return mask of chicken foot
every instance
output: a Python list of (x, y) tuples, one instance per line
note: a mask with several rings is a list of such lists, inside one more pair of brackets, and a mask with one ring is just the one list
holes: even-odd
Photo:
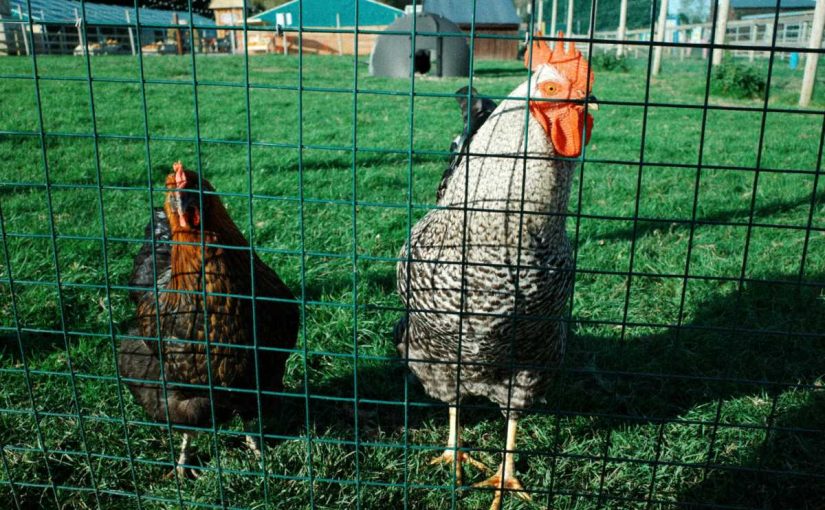
[(481, 462), (473, 458), (467, 453), (459, 450), (461, 445), (460, 432), (460, 428), (458, 420), (458, 411), (457, 407), (449, 407), (449, 435), (446, 449), (442, 454), (432, 459), (430, 465), (452, 463), (455, 470), (456, 485), (463, 485), (463, 476), (462, 463), (467, 462), (478, 469), (486, 472), (490, 469)]
[(502, 495), (506, 491), (515, 493), (518, 497), (526, 501), (532, 501), (530, 494), (526, 492), (520, 481), (515, 476), (515, 471), (514, 452), (516, 444), (516, 432), (517, 420), (513, 418), (508, 420), (507, 437), (505, 448), (503, 455), (503, 460), (496, 473), (486, 480), (472, 485), (475, 487), (485, 487), (494, 489), (494, 498), (490, 510), (501, 510)]

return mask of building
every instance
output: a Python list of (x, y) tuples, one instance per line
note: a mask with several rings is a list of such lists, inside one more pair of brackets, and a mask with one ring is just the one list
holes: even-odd
[[(217, 26), (243, 26), (243, 21), (247, 14), (244, 10), (244, 0), (212, 0), (208, 8), (213, 11)], [(231, 53), (243, 50), (244, 39), (242, 30), (224, 30), (218, 29), (217, 34), (218, 40), (227, 41)], [(247, 4), (251, 5), (252, 1), (247, 1)]]
[(475, 19), (473, 15), (473, 2), (466, 0), (424, 0), (423, 11), (435, 14), (452, 21), (464, 31), (469, 34), (474, 24), (476, 35), (508, 36), (505, 38), (476, 38), (472, 44), (474, 57), (478, 59), (517, 59), (519, 42), (518, 38), (520, 20), (512, 0), (476, 0)]
[[(86, 54), (81, 40), (80, 21), (84, 17), (86, 28), (85, 36), (89, 54), (101, 54), (136, 53), (138, 41), (144, 46), (144, 52), (174, 53), (179, 52), (177, 42), (181, 42), (181, 51), (188, 51), (189, 42), (188, 27), (190, 18), (188, 11), (174, 11), (146, 8), (141, 8), (137, 11), (132, 7), (124, 7), (85, 2), (85, 9), (79, 0), (1, 0), (0, 5), (0, 54), (11, 55), (25, 55), (34, 50), (39, 54)], [(214, 21), (199, 14), (193, 14), (192, 18), (196, 27), (214, 27)], [(205, 37), (214, 36), (214, 29), (195, 30), (195, 45), (202, 44)], [(154, 27), (145, 27), (141, 25), (174, 25), (181, 25), (182, 30)], [(139, 20), (141, 27), (139, 37), (133, 26)], [(22, 37), (27, 34), (31, 26), (31, 37)], [(31, 21), (29, 17), (29, 8), (27, 1), (31, 7)], [(28, 46), (33, 43), (34, 49)]]
[[(403, 15), (403, 11), (374, 0), (297, 0), (293, 0), (249, 18), (248, 24), (261, 24), (272, 27), (272, 32), (266, 33), (269, 42), (266, 46), (271, 51), (283, 51), (286, 42), (286, 51), (297, 54), (299, 38), (297, 31), (300, 27), (311, 30), (302, 33), (303, 52), (311, 54), (351, 54), (355, 53), (356, 1), (358, 14), (357, 26), (359, 30), (380, 31)], [(378, 34), (358, 34), (358, 55), (370, 55)], [(323, 29), (353, 31), (353, 33), (323, 32)], [(285, 30), (280, 37), (276, 33), (279, 27)], [(264, 46), (258, 41), (259, 48)]]
[[(756, 15), (775, 14), (777, 4), (776, 0), (730, 0), (730, 10), (729, 19), (735, 20)], [(779, 9), (781, 13), (787, 13), (813, 11), (815, 7), (815, 0), (782, 0)]]

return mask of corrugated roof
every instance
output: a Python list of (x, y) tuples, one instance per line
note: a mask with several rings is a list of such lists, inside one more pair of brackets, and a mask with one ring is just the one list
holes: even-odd
[[(259, 20), (271, 25), (276, 25), (279, 13), (284, 17), (284, 25), (288, 27), (297, 27), (299, 23), (299, 10), (302, 6), (303, 26), (308, 27), (336, 27), (338, 16), (341, 26), (348, 27), (355, 26), (355, 0), (294, 0), (254, 16), (251, 20)], [(374, 0), (358, 0), (359, 26), (389, 25), (397, 18), (403, 16), (403, 11)]]
[[(776, 0), (731, 0), (731, 7), (736, 8), (753, 8), (776, 9)], [(815, 5), (815, 0), (780, 0), (780, 10), (785, 9), (814, 9)]]
[[(517, 25), (521, 21), (511, 0), (476, 0), (476, 6), (475, 23), (479, 25)], [(466, 0), (424, 0), (423, 11), (439, 15), (461, 25), (465, 24), (469, 25), (473, 20), (473, 2)]]
[[(74, 24), (76, 19), (76, 13), (82, 14), (81, 2), (72, 0), (27, 0), (31, 5), (31, 9), (33, 21), (63, 22)], [(87, 24), (126, 24), (126, 12), (128, 12), (132, 24), (137, 19), (134, 8), (99, 4), (85, 2), (85, 20)], [(140, 8), (140, 24), (172, 24), (173, 14), (177, 12), (180, 22), (189, 22), (189, 11), (176, 11), (145, 8)], [(28, 20), (28, 8), (26, 0), (11, 0), (11, 16)], [(198, 14), (193, 14), (193, 19), (196, 26), (215, 26), (214, 20)]]

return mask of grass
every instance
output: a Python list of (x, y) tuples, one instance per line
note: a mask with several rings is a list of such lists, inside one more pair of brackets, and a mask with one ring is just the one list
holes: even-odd
[[(145, 84), (149, 139), (147, 148), (140, 85), (105, 79), (139, 79), (137, 62), (126, 56), (92, 59), (100, 180), (98, 185), (94, 143), (93, 132), (85, 65), (81, 58), (39, 58), (43, 118), (51, 187), (46, 189), (39, 138), (39, 126), (29, 59), (0, 58), (0, 91), (5, 115), (0, 116), (0, 197), (9, 258), (0, 257), (0, 499), (25, 508), (200, 508), (344, 508), (485, 508), (492, 496), (479, 490), (454, 491), (448, 470), (427, 464), (446, 439), (446, 410), (427, 398), (396, 360), (390, 332), (399, 315), (393, 261), (407, 234), (410, 191), (413, 222), (432, 204), (451, 138), (462, 129), (454, 98), (416, 95), (411, 125), (409, 81), (373, 78), (359, 61), (356, 121), (352, 93), (314, 90), (353, 87), (353, 61), (345, 58), (305, 57), (303, 72), (303, 137), (299, 139), (298, 94), (293, 90), (260, 87), (250, 90), (252, 149), (253, 219), (249, 219), (245, 95), (241, 57), (197, 59), (200, 146), (196, 142), (190, 57), (146, 58), (146, 79), (173, 82)], [(772, 112), (765, 115), (764, 142), (760, 153), (761, 112), (711, 109), (707, 113), (701, 173), (696, 190), (706, 76), (704, 62), (665, 60), (664, 74), (650, 83), (650, 101), (696, 107), (616, 105), (611, 102), (644, 102), (646, 61), (632, 61), (630, 73), (599, 71), (595, 91), (602, 102), (585, 164), (575, 183), (568, 228), (579, 255), (568, 354), (543, 407), (522, 419), (518, 468), (523, 484), (536, 492), (532, 505), (507, 497), (505, 508), (822, 508), (825, 503), (825, 398), (818, 382), (825, 371), (825, 194), (815, 178), (825, 103), (825, 85), (820, 77), (813, 106), (819, 113)], [(177, 158), (194, 167), (199, 153), (204, 173), (224, 196), (229, 212), (246, 234), (254, 223), (255, 246), (296, 292), (305, 289), (305, 333), (289, 363), (282, 409), (271, 411), (265, 478), (239, 438), (243, 425), (237, 420), (222, 428), (216, 445), (211, 434), (199, 434), (196, 444), (205, 470), (199, 481), (162, 480), (171, 460), (167, 428), (146, 422), (142, 410), (114, 384), (113, 338), (126, 330), (131, 313), (124, 286), (148, 216), (151, 198), (161, 204), (163, 178)], [(505, 423), (488, 402), (480, 401), (465, 413), (465, 444), (490, 465), (498, 464)], [(473, 85), (484, 94), (504, 96), (525, 78), (517, 62), (479, 62)], [(250, 58), (250, 81), (258, 86), (297, 86), (298, 59), (269, 56)], [(777, 60), (770, 89), (770, 107), (794, 110), (801, 77)], [(416, 79), (415, 92), (450, 94), (467, 80)], [(710, 105), (761, 108), (762, 100), (735, 100), (711, 94)], [(299, 227), (301, 182), (303, 186), (303, 239)], [(39, 424), (47, 454), (42, 454), (36, 432)], [(697, 220), (690, 242), (694, 194)], [(302, 280), (300, 249), (308, 251)], [(16, 301), (11, 301), (10, 271), (15, 281)], [(483, 474), (469, 470), (467, 479), (479, 481)], [(22, 328), (23, 359), (15, 331)]]

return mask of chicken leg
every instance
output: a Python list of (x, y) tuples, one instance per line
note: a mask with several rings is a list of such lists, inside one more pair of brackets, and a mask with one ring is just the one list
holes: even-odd
[(458, 407), (451, 406), (449, 409), (449, 433), (447, 445), (445, 451), (440, 455), (431, 460), (430, 464), (439, 464), (450, 463), (454, 465), (456, 482), (457, 485), (462, 485), (463, 479), (462, 463), (466, 462), (483, 471), (488, 472), (489, 468), (481, 462), (473, 458), (468, 454), (457, 449), (461, 447), (460, 428), (458, 418)]
[(502, 495), (505, 490), (513, 491), (517, 496), (526, 501), (532, 501), (530, 494), (526, 492), (519, 480), (514, 475), (515, 471), (514, 454), (516, 443), (516, 433), (517, 421), (514, 417), (508, 420), (506, 444), (502, 463), (495, 474), (486, 480), (475, 484), (474, 487), (487, 487), (494, 488), (494, 498), (491, 506), (491, 510), (500, 510), (501, 506)]
[(188, 432), (184, 432), (180, 448), (180, 453), (174, 468), (164, 476), (168, 479), (175, 477), (175, 473), (184, 478), (198, 479), (201, 475), (194, 469), (190, 467), (190, 445), (194, 434)]

